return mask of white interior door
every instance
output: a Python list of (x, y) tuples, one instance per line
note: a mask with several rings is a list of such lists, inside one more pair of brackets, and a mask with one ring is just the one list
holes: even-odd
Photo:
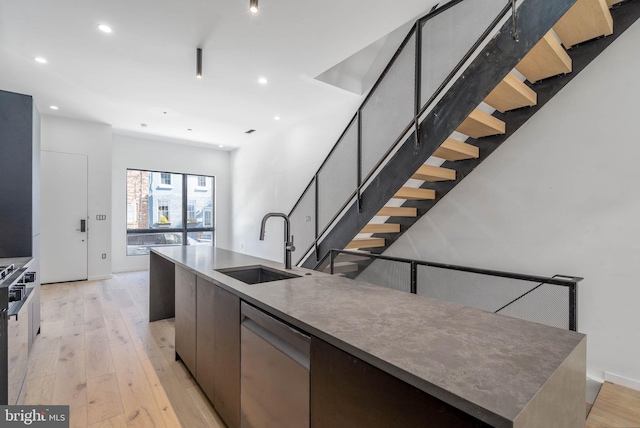
[(88, 249), (88, 197), (87, 190), (88, 186), (87, 155), (42, 151), (41, 156), (41, 273), (42, 283), (62, 282), (87, 279)]

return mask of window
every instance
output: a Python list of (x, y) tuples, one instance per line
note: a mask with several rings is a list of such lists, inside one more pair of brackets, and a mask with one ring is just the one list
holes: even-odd
[(169, 204), (169, 200), (159, 200), (158, 203), (158, 208), (157, 212), (158, 224), (170, 224)]
[(192, 200), (188, 202), (187, 207), (187, 219), (188, 223), (193, 223), (197, 222), (196, 217), (196, 202)]
[(212, 227), (213, 225), (213, 221), (212, 212), (210, 208), (209, 209), (205, 209), (203, 213), (204, 215), (203, 221), (203, 225), (206, 227)]
[(139, 170), (127, 170), (127, 255), (138, 255), (149, 254), (149, 247), (175, 245), (214, 245), (214, 177)]

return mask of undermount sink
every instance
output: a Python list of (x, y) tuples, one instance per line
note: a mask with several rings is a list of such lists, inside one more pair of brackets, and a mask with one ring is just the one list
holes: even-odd
[(300, 275), (284, 272), (260, 265), (255, 266), (251, 266), (216, 269), (216, 271), (248, 284), (256, 284), (295, 278), (299, 278)]

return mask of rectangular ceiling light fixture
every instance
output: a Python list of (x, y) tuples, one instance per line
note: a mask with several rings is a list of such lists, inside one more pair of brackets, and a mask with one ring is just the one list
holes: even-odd
[(197, 68), (196, 77), (198, 78), (202, 78), (202, 50), (201, 48), (197, 48), (196, 58), (197, 60)]

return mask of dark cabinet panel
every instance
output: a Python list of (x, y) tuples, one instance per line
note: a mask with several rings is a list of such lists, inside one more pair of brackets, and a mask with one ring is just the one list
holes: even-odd
[(371, 365), (319, 339), (312, 337), (311, 348), (311, 428), (342, 428), (365, 427), (369, 428), (444, 427), (450, 428), (465, 427), (485, 427), (489, 426), (467, 414), (415, 388)]
[(196, 280), (197, 295), (196, 312), (197, 359), (196, 363), (197, 369), (197, 382), (210, 400), (215, 406), (215, 369), (214, 365), (215, 355), (215, 322), (214, 315), (215, 311), (214, 296), (214, 291), (216, 286), (212, 283), (198, 276)]
[(239, 297), (221, 288), (216, 286), (214, 296), (214, 319), (216, 328), (215, 341), (214, 373), (216, 374), (215, 385), (215, 409), (223, 419), (229, 428), (238, 428), (240, 424), (240, 301)]
[(176, 265), (175, 270), (175, 348), (176, 352), (180, 358), (193, 375), (197, 378), (196, 353), (196, 275), (187, 270)]
[(151, 251), (150, 256), (149, 283), (149, 322), (175, 317), (175, 308), (176, 304), (175, 299), (176, 295), (175, 288), (175, 264)]

